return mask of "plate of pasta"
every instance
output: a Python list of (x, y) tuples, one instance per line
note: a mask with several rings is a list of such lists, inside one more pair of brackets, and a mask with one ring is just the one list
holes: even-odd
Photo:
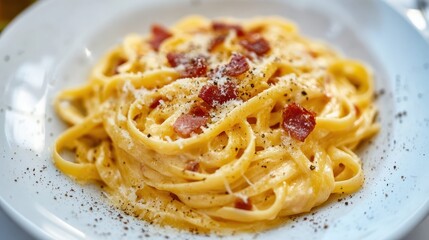
[(0, 40), (2, 90), (0, 110), (2, 160), (0, 164), (0, 203), (8, 214), (38, 239), (127, 239), (148, 238), (163, 239), (258, 238), (281, 239), (383, 239), (400, 238), (425, 217), (429, 209), (427, 162), (428, 150), (424, 134), (429, 129), (429, 112), (420, 105), (428, 101), (429, 45), (409, 23), (383, 1), (299, 1), (222, 1), (206, 0), (145, 2), (129, 0), (96, 2), (39, 2), (32, 7), (6, 29)]

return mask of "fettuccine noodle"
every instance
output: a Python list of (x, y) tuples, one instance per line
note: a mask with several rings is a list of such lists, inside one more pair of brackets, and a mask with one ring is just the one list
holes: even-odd
[[(379, 131), (379, 125), (373, 121), (377, 111), (373, 102), (373, 79), (366, 67), (357, 61), (344, 58), (324, 44), (302, 37), (294, 25), (279, 17), (265, 17), (243, 20), (225, 18), (212, 21), (196, 15), (182, 20), (168, 29), (154, 24), (151, 34), (144, 36), (129, 34), (122, 43), (103, 57), (93, 70), (87, 83), (79, 87), (62, 91), (55, 101), (56, 112), (70, 127), (55, 141), (54, 162), (61, 171), (80, 182), (99, 182), (115, 204), (128, 213), (151, 222), (197, 231), (246, 230), (262, 229), (275, 225), (282, 217), (307, 212), (326, 201), (331, 194), (356, 192), (363, 184), (361, 161), (354, 151), (360, 142)], [(66, 151), (75, 153), (75, 159), (70, 161), (63, 156)]]

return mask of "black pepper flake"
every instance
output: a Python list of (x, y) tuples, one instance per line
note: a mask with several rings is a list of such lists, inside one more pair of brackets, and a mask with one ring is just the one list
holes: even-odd
[(147, 137), (150, 138), (151, 136), (151, 134), (147, 134)]
[(377, 100), (377, 99), (385, 94), (385, 89), (380, 89), (379, 91), (375, 92), (374, 97), (375, 100)]
[(305, 95), (306, 97), (307, 93), (306, 91), (302, 91), (301, 93), (304, 97)]
[(254, 84), (253, 83), (250, 85), (252, 89), (253, 87), (254, 89)]
[(314, 165), (310, 165), (310, 167), (309, 167), (311, 171), (315, 170), (316, 167)]

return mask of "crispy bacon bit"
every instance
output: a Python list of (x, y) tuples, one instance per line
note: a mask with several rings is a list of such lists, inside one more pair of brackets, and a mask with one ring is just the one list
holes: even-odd
[(230, 81), (229, 81), (221, 85), (211, 85), (213, 84), (204, 85), (201, 89), (199, 95), (199, 97), (205, 101), (209, 106), (214, 107), (218, 104), (222, 104), (230, 100), (238, 98), (237, 97), (236, 88), (236, 84)]
[(244, 36), (245, 34), (244, 30), (243, 29), (240, 25), (234, 24), (230, 24), (219, 22), (213, 22), (212, 25), (212, 29), (216, 31), (224, 32), (226, 31), (233, 30), (236, 32), (237, 36)]
[(186, 63), (188, 61), (185, 59), (185, 55), (182, 53), (177, 53), (171, 52), (167, 54), (166, 57), (171, 67), (177, 67), (178, 65)]
[(208, 121), (210, 116), (209, 114), (210, 106), (204, 102), (196, 102), (192, 108), (190, 109), (188, 113), (183, 115), (179, 117), (173, 125), (174, 131), (183, 137), (189, 137), (192, 132), (199, 133), (201, 132), (201, 126), (205, 125)]
[(209, 117), (209, 111), (211, 107), (205, 102), (198, 102), (190, 109), (189, 113), (193, 115), (194, 116), (199, 116), (204, 117), (202, 116)]
[(226, 34), (222, 34), (222, 35), (217, 36), (214, 38), (212, 40), (209, 44), (208, 51), (212, 51), (218, 46), (223, 43), (226, 38), (227, 35)]
[(269, 51), (270, 51), (270, 46), (267, 40), (266, 40), (261, 36), (258, 34), (254, 34), (246, 37), (246, 39), (241, 40), (240, 43), (246, 49), (255, 53), (259, 56), (261, 56), (265, 54)]
[(282, 126), (290, 135), (292, 137), (302, 142), (304, 142), (307, 137), (313, 130), (316, 124), (315, 117), (314, 113), (306, 109), (295, 103), (287, 105), (283, 111), (283, 121)]
[(199, 162), (193, 161), (189, 161), (191, 162), (188, 162), (185, 168), (185, 170), (191, 171), (193, 172), (197, 172), (199, 169)]
[(198, 77), (202, 77), (206, 76), (207, 72), (207, 62), (205, 57), (200, 56), (191, 59), (185, 64), (185, 68), (183, 72), (182, 71), (181, 76), (185, 78)]
[(180, 65), (184, 65), (184, 69), (181, 72), (181, 77), (201, 77), (206, 76), (207, 72), (207, 61), (205, 57), (203, 56), (199, 56), (191, 58), (187, 58), (184, 53), (176, 53), (172, 52), (167, 54), (166, 58), (169, 63), (172, 67), (176, 67)]
[(247, 210), (252, 210), (252, 204), (250, 199), (247, 199), (247, 201), (245, 201), (241, 198), (236, 198), (235, 201), (234, 207), (238, 209)]
[(162, 99), (163, 101), (163, 98), (162, 97), (158, 97), (156, 98), (155, 98), (149, 106), (150, 109), (154, 109), (158, 106), (160, 105)]
[(249, 70), (249, 66), (244, 56), (240, 54), (233, 54), (233, 55), (230, 62), (225, 66), (224, 73), (229, 76), (237, 76)]
[(182, 137), (189, 137), (192, 132), (198, 133), (202, 130), (201, 129), (200, 127), (206, 124), (208, 120), (208, 117), (204, 116), (198, 116), (190, 114), (184, 114), (179, 117), (178, 117), (173, 125), (174, 130), (176, 133)]
[(149, 40), (149, 43), (155, 51), (158, 51), (160, 46), (163, 41), (172, 36), (172, 34), (165, 28), (160, 25), (156, 24), (153, 24), (151, 30), (152, 34), (152, 38), (153, 39)]

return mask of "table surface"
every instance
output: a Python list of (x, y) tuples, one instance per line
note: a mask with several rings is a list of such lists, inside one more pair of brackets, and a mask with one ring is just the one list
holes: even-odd
[[(0, 239), (31, 240), (35, 238), (28, 233), (11, 219), (0, 207)], [(428, 216), (406, 236), (402, 240), (425, 240), (429, 238), (429, 216)], [(401, 10), (401, 7), (404, 7), (404, 3), (408, 3), (412, 0), (385, 0), (391, 3)], [(400, 3), (403, 6), (399, 6)]]

